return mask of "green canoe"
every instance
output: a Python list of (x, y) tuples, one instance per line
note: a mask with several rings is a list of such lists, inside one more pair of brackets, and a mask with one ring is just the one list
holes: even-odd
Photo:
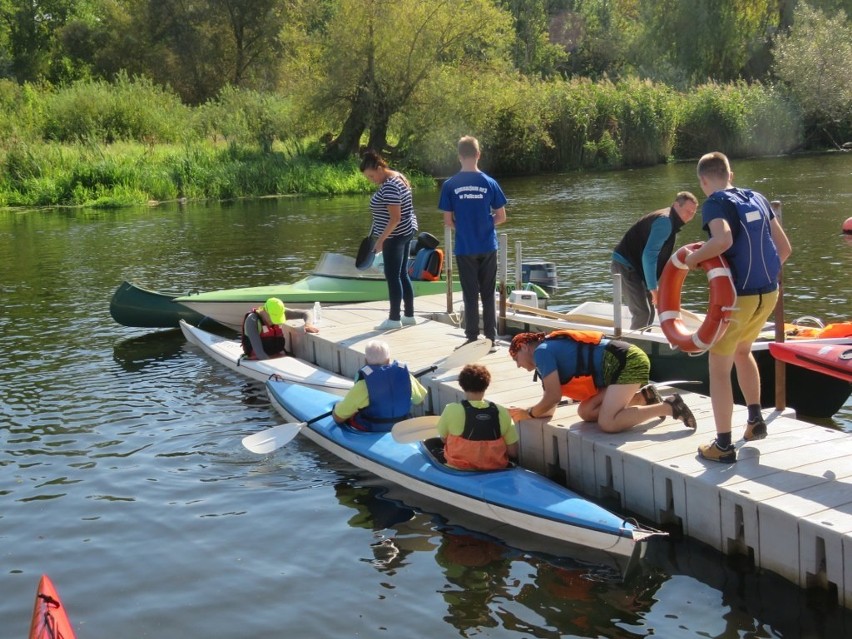
[[(354, 258), (334, 253), (325, 253), (311, 274), (295, 283), (220, 290), (175, 297), (165, 296), (125, 282), (116, 292), (110, 304), (110, 311), (115, 321), (128, 326), (155, 327), (176, 327), (180, 318), (194, 325), (206, 318), (237, 330), (247, 312), (270, 297), (278, 297), (291, 307), (308, 308), (318, 301), (322, 304), (357, 303), (387, 299), (387, 285), (381, 268), (377, 266), (364, 270), (356, 270)], [(413, 281), (415, 295), (428, 295), (445, 293), (447, 288), (446, 280), (428, 281)], [(540, 286), (527, 284), (540, 300), (545, 300), (550, 296)], [(460, 291), (459, 281), (453, 281), (453, 291)], [(193, 318), (187, 317), (187, 313), (193, 314)]]

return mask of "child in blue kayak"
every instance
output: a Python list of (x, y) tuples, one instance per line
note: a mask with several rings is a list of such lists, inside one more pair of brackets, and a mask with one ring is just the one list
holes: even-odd
[(438, 433), (445, 443), (444, 453), (447, 464), (452, 467), (467, 470), (492, 470), (508, 467), (510, 459), (517, 459), (519, 437), (517, 429), (506, 408), (483, 398), (492, 378), (487, 368), (481, 365), (471, 364), (461, 369), (458, 382), (466, 397), (460, 402), (448, 404), (444, 409), (437, 426)]

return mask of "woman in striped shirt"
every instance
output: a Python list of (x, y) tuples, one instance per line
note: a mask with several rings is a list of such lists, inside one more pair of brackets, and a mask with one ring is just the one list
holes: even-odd
[(386, 161), (374, 151), (368, 150), (363, 154), (360, 169), (364, 176), (379, 187), (370, 200), (372, 219), (371, 236), (376, 238), (374, 251), (383, 253), (384, 273), (387, 281), (390, 306), (389, 318), (378, 326), (377, 330), (387, 330), (415, 324), (413, 287), (408, 272), (408, 259), (411, 243), (418, 230), (418, 224), (413, 205), (410, 184), (404, 175), (389, 168)]

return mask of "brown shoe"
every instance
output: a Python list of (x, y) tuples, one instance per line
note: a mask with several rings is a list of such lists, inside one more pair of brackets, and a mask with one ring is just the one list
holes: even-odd
[(722, 463), (733, 463), (737, 461), (736, 448), (732, 445), (726, 448), (720, 448), (715, 440), (709, 444), (698, 446), (698, 452), (699, 456), (705, 459)]
[(673, 417), (682, 421), (686, 427), (695, 430), (697, 427), (697, 423), (693, 414), (680, 395), (676, 393), (670, 397), (665, 399), (664, 403), (670, 404), (672, 408)]
[(645, 405), (649, 405), (662, 403), (663, 399), (658, 390), (653, 384), (649, 383), (638, 390), (644, 399)]
[(767, 436), (767, 426), (763, 419), (759, 419), (755, 421), (747, 421), (745, 433), (743, 437), (745, 441), (753, 441), (763, 439)]

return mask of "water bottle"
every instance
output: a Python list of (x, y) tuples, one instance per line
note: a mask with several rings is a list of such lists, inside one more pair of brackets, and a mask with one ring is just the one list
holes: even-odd
[(315, 301), (313, 308), (313, 321), (314, 325), (318, 325), (321, 320), (321, 305), (319, 301)]

